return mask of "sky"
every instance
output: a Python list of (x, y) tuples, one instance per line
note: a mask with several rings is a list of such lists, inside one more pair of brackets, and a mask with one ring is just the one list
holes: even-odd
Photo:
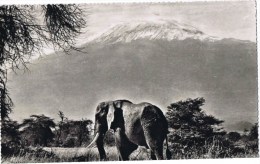
[[(77, 44), (83, 44), (92, 38), (107, 30), (110, 27), (120, 23), (129, 23), (137, 21), (142, 21), (151, 20), (155, 21), (166, 20), (173, 20), (193, 26), (207, 34), (212, 36), (216, 36), (222, 38), (234, 38), (244, 40), (249, 40), (255, 42), (256, 38), (256, 27), (254, 2), (250, 1), (251, 2), (208, 2), (204, 3), (200, 2), (178, 3), (165, 4), (167, 3), (155, 4), (105, 4), (107, 5), (93, 4), (84, 6), (86, 12), (87, 28), (83, 30), (83, 34), (79, 36)], [(29, 103), (33, 100), (37, 100), (37, 97), (30, 95), (32, 99), (30, 100), (25, 100), (26, 97), (20, 97), (18, 93), (31, 87), (26, 83), (19, 85), (25, 88), (16, 88), (16, 86), (12, 85), (10, 91), (11, 95), (15, 95), (14, 100), (19, 100), (20, 103), (25, 102)], [(64, 74), (57, 73), (51, 76), (49, 80), (55, 81), (55, 75), (59, 76), (62, 80), (67, 78), (66, 74), (69, 70), (64, 70)], [(16, 77), (22, 79), (29, 79), (44, 75), (44, 72), (35, 72), (40, 75), (30, 77), (30, 72), (22, 77)], [(18, 113), (12, 114), (12, 117), (21, 119), (28, 116), (31, 111), (24, 114)], [(74, 119), (81, 117), (81, 113), (75, 110), (71, 115)], [(21, 104), (24, 106), (19, 106), (19, 104), (15, 104), (15, 108), (21, 108), (25, 109), (27, 108), (26, 104)], [(42, 109), (37, 109), (37, 104), (32, 103), (37, 113), (42, 112)], [(57, 95), (62, 96), (66, 94), (61, 91), (57, 91)], [(47, 98), (42, 96), (38, 105)], [(77, 96), (77, 94), (84, 94), (82, 90), (79, 90), (79, 93), (73, 93)], [(180, 96), (179, 99), (186, 97), (188, 93)], [(194, 91), (194, 97), (200, 96), (199, 91), (196, 95)], [(37, 87), (47, 87), (41, 82), (42, 86), (34, 86)], [(39, 60), (37, 60), (31, 65), (36, 65)], [(80, 103), (84, 102), (82, 106), (86, 103), (82, 98)], [(57, 67), (65, 64), (57, 63)], [(94, 93), (93, 97), (101, 96)], [(106, 99), (110, 96), (107, 90), (107, 95)], [(135, 92), (129, 94), (134, 97)], [(84, 85), (84, 80), (79, 82)], [(58, 104), (58, 99), (53, 101)], [(34, 70), (30, 70), (33, 75)], [(237, 113), (233, 115), (237, 118)], [(64, 84), (64, 88), (66, 88), (66, 84)], [(43, 92), (47, 92), (47, 90), (43, 90)], [(215, 112), (220, 115), (222, 113)], [(53, 51), (51, 49), (47, 52)], [(77, 84), (70, 84), (73, 86)], [(137, 102), (139, 100), (133, 99)], [(97, 68), (94, 65), (93, 68)], [(30, 94), (33, 92), (27, 92)], [(53, 86), (60, 84), (58, 83)], [(9, 80), (14, 80), (15, 78)], [(96, 100), (97, 102), (101, 100)]]

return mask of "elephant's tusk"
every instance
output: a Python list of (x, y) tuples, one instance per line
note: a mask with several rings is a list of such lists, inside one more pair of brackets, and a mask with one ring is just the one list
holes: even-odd
[(95, 146), (97, 140), (100, 134), (98, 133), (97, 132), (94, 138), (91, 143), (87, 146), (87, 148), (91, 148)]

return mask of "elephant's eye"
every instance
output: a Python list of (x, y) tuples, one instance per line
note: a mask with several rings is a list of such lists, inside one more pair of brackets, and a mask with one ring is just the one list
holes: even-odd
[(103, 115), (107, 114), (107, 110), (105, 109), (103, 109), (99, 112)]

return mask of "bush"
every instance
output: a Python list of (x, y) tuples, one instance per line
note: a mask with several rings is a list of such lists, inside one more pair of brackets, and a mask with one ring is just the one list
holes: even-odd
[(71, 136), (67, 137), (63, 145), (65, 147), (76, 147), (77, 139), (78, 138), (73, 137), (69, 137)]
[(234, 142), (235, 142), (241, 139), (241, 135), (237, 132), (229, 132), (227, 136), (228, 136), (228, 139)]
[(115, 140), (114, 133), (110, 131), (107, 131), (107, 132), (104, 138), (104, 144), (108, 146), (114, 146), (115, 144)]
[(205, 104), (205, 98), (197, 98), (195, 99), (188, 99), (184, 101), (180, 101), (173, 103), (168, 106), (168, 110), (166, 114), (166, 117), (168, 121), (170, 133), (169, 141), (176, 144), (175, 145), (178, 149), (183, 150), (188, 149), (192, 147), (200, 147), (205, 145), (205, 142), (210, 143), (217, 137), (223, 136), (226, 132), (222, 129), (221, 125), (224, 121), (218, 119), (213, 116), (207, 114), (203, 111), (201, 107)]

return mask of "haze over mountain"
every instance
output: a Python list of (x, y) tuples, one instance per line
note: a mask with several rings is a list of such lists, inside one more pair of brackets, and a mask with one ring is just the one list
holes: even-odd
[(233, 131), (234, 129), (239, 132), (242, 133), (244, 133), (245, 130), (251, 130), (251, 129), (253, 125), (251, 122), (245, 121), (240, 121), (236, 122), (232, 124), (232, 123), (227, 126), (227, 130), (229, 131)]
[(166, 112), (168, 104), (188, 98), (204, 97), (206, 102), (203, 108), (206, 112), (224, 120), (224, 126), (234, 128), (233, 124), (242, 121), (253, 123), (257, 121), (257, 74), (256, 43), (234, 39), (223, 39), (211, 36), (191, 26), (172, 21), (162, 21), (160, 22), (137, 22), (130, 24), (118, 24), (98, 35), (82, 46), (87, 53), (82, 53), (73, 51), (71, 56), (60, 53), (50, 55), (35, 61), (29, 66), (30, 72), (25, 73), (19, 72), (10, 76), (9, 89), (15, 105), (14, 113), (10, 116), (18, 120), (24, 119), (31, 114), (45, 114), (58, 119), (57, 111), (62, 109), (67, 117), (74, 119), (88, 118), (93, 119), (94, 110), (99, 102), (108, 100), (121, 99), (128, 99), (136, 103), (147, 101), (157, 105)]

